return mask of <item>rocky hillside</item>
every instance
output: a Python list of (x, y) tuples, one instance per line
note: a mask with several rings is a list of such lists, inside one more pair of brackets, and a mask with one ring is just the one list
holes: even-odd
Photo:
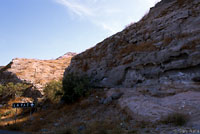
[[(108, 96), (100, 101), (104, 103), (112, 102), (112, 96), (109, 96), (114, 92), (120, 92), (124, 95), (118, 100), (118, 104), (121, 108), (126, 110), (132, 117), (145, 122), (159, 122), (168, 117), (170, 119), (172, 115), (176, 116), (177, 115), (188, 115), (191, 121), (186, 125), (196, 130), (200, 130), (198, 126), (200, 125), (200, 99), (200, 84), (199, 86), (200, 78), (200, 0), (163, 0), (154, 6), (156, 7), (151, 8), (148, 14), (143, 17), (140, 21), (126, 28), (122, 31), (106, 39), (90, 49), (72, 58), (71, 64), (65, 71), (64, 77), (65, 76), (70, 73), (86, 74), (91, 77), (93, 81), (97, 86), (107, 88), (104, 90), (108, 90)], [(167, 129), (165, 133), (172, 133), (172, 129), (169, 129), (169, 126), (164, 126), (164, 128), (157, 128), (161, 130)]]
[[(0, 71), (0, 83), (15, 82), (13, 83), (20, 82), (30, 83), (39, 88), (43, 87), (46, 83), (51, 81), (53, 80), (57, 80), (62, 79), (65, 68), (70, 64), (71, 59), (74, 54), (72, 55), (68, 53), (66, 55), (58, 58), (59, 59), (53, 60), (43, 60), (31, 59), (27, 59), (17, 58), (12, 60), (7, 66), (3, 67)], [(65, 56), (68, 55), (67, 57)]]
[(136, 84), (140, 83), (147, 84), (154, 82), (158, 82), (183, 81), (191, 82), (191, 78), (200, 75), (200, 72), (198, 68), (200, 64), (200, 0), (161, 0), (155, 7), (151, 8), (150, 12), (142, 18), (139, 22), (132, 25), (120, 32), (110, 37), (99, 43), (94, 47), (74, 57), (71, 65), (66, 71), (65, 75), (69, 72), (73, 72), (86, 73), (96, 81), (98, 85), (106, 87), (115, 87), (119, 86), (126, 87), (132, 87)]
[(70, 52), (69, 52), (65, 54), (64, 55), (57, 58), (57, 59), (68, 58), (72, 57), (76, 55), (76, 53)]

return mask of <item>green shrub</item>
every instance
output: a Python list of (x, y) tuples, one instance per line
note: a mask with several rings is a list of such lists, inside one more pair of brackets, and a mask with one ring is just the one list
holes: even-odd
[(8, 83), (3, 85), (0, 84), (0, 96), (22, 96), (23, 92), (24, 94), (25, 89), (29, 88), (30, 87), (32, 86), (29, 84), (17, 83), (15, 84), (11, 82)]
[(72, 103), (79, 99), (80, 97), (85, 96), (88, 92), (91, 86), (90, 84), (90, 80), (89, 77), (85, 76), (82, 75), (82, 76), (72, 73), (69, 74), (63, 78), (63, 87), (64, 95), (62, 99), (63, 100), (67, 103)]
[(45, 88), (44, 89), (45, 96), (52, 102), (58, 102), (61, 98), (63, 94), (62, 87), (62, 81), (54, 81), (56, 80), (52, 81), (46, 84)]
[(180, 113), (172, 113), (168, 115), (168, 116), (163, 119), (162, 123), (167, 124), (174, 124), (176, 126), (182, 126), (186, 124), (188, 122), (189, 118), (187, 115)]
[(0, 83), (0, 97), (3, 93), (3, 87)]

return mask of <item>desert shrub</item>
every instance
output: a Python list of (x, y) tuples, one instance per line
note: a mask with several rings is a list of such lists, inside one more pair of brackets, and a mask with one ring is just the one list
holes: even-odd
[(183, 5), (185, 0), (177, 0), (177, 3), (178, 1), (179, 6)]
[(187, 123), (189, 119), (187, 115), (180, 113), (172, 113), (170, 114), (163, 119), (162, 122), (162, 123), (167, 124), (172, 124), (176, 126), (182, 126), (186, 124)]
[(63, 100), (67, 103), (72, 103), (79, 99), (81, 97), (85, 96), (88, 92), (91, 86), (90, 82), (90, 78), (86, 76), (81, 76), (77, 74), (71, 73), (67, 75), (63, 78), (63, 88), (64, 94), (62, 98), (62, 100)]
[(0, 95), (2, 95), (3, 91), (3, 85), (0, 84)]
[(22, 130), (23, 127), (19, 124), (12, 124), (8, 126), (7, 125), (6, 129), (14, 131), (18, 131)]
[(7, 116), (11, 114), (13, 112), (10, 111), (8, 111), (3, 114), (1, 115), (3, 116)]
[(18, 83), (14, 84), (16, 83), (9, 82), (9, 83), (2, 85), (0, 83), (0, 96), (22, 96), (25, 90), (26, 89), (32, 86), (28, 84)]
[(120, 126), (116, 124), (106, 121), (94, 121), (93, 123), (92, 121), (90, 125), (89, 123), (89, 125), (86, 129), (85, 131), (84, 129), (84, 134), (123, 134), (124, 132)]
[(74, 129), (70, 128), (60, 128), (59, 130), (59, 128), (54, 132), (57, 134), (77, 134), (77, 133)]
[(58, 102), (61, 98), (63, 94), (62, 87), (62, 81), (54, 81), (56, 80), (52, 81), (46, 84), (45, 88), (44, 89), (44, 90), (45, 95), (47, 98), (48, 99), (52, 102)]

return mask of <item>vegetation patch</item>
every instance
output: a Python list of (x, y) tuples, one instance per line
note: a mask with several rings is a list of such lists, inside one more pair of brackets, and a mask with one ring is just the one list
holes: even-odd
[(62, 100), (63, 100), (67, 103), (72, 103), (79, 99), (81, 97), (82, 97), (86, 96), (89, 91), (89, 90), (91, 87), (90, 78), (86, 76), (83, 75), (81, 76), (77, 74), (71, 73), (70, 74), (66, 74), (68, 75), (63, 78), (63, 86), (64, 96), (63, 94)]
[(186, 44), (181, 47), (181, 50), (196, 50), (196, 46), (199, 45), (200, 41), (200, 39), (195, 39), (197, 40), (194, 40)]
[(32, 86), (30, 84), (16, 83), (16, 84), (11, 82), (3, 85), (0, 84), (0, 96), (2, 96), (6, 97), (10, 96), (14, 97), (19, 96), (19, 97), (23, 95), (24, 91), (28, 88)]
[(165, 124), (172, 124), (176, 126), (182, 126), (186, 124), (189, 120), (189, 119), (188, 115), (187, 115), (180, 113), (172, 113), (170, 114), (164, 118), (161, 122)]
[(88, 126), (84, 132), (86, 134), (121, 134), (125, 132), (121, 129), (120, 125), (118, 125), (115, 123), (107, 121), (93, 121), (95, 122), (90, 122), (92, 123)]
[(54, 81), (56, 80), (52, 81), (46, 84), (45, 89), (44, 87), (44, 92), (47, 99), (49, 99), (52, 103), (56, 103), (59, 102), (63, 94), (62, 85), (62, 81)]
[(139, 45), (131, 44), (130, 43), (127, 47), (123, 48), (120, 52), (120, 54), (127, 54), (127, 55), (131, 53), (132, 52), (149, 52), (157, 50), (157, 49), (155, 45), (153, 45), (153, 42), (142, 42), (144, 43), (140, 43)]
[(13, 124), (6, 126), (7, 131), (8, 130), (15, 131), (21, 131), (22, 130), (22, 126), (19, 124)]

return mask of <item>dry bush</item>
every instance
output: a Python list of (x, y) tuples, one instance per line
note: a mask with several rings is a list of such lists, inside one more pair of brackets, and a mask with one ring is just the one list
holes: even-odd
[(178, 113), (174, 112), (176, 113), (172, 113), (162, 119), (164, 120), (160, 121), (165, 124), (172, 124), (176, 126), (181, 126), (185, 125), (188, 121), (189, 119), (188, 115), (182, 114), (183, 113)]
[(123, 132), (123, 131), (117, 123), (115, 123), (107, 121), (95, 121), (93, 122), (88, 126), (84, 132), (84, 134), (122, 134)]
[(186, 44), (181, 47), (181, 50), (195, 50), (197, 45), (200, 43), (200, 39), (195, 39), (197, 40), (194, 40)]
[(77, 134), (77, 131), (73, 130), (75, 129), (69, 128), (59, 128), (53, 132), (56, 134)]
[(83, 66), (82, 70), (85, 72), (87, 72), (89, 68), (88, 63), (84, 63), (86, 64), (83, 64)]
[(186, 0), (177, 0), (177, 1), (179, 5), (179, 6), (183, 5)]
[(21, 124), (13, 124), (6, 126), (7, 131), (8, 130), (17, 131), (21, 131), (23, 127)]
[(168, 14), (168, 10), (164, 10), (155, 18), (159, 18), (164, 16)]
[(171, 42), (173, 39), (170, 37), (168, 37), (164, 39), (164, 46), (168, 46)]

